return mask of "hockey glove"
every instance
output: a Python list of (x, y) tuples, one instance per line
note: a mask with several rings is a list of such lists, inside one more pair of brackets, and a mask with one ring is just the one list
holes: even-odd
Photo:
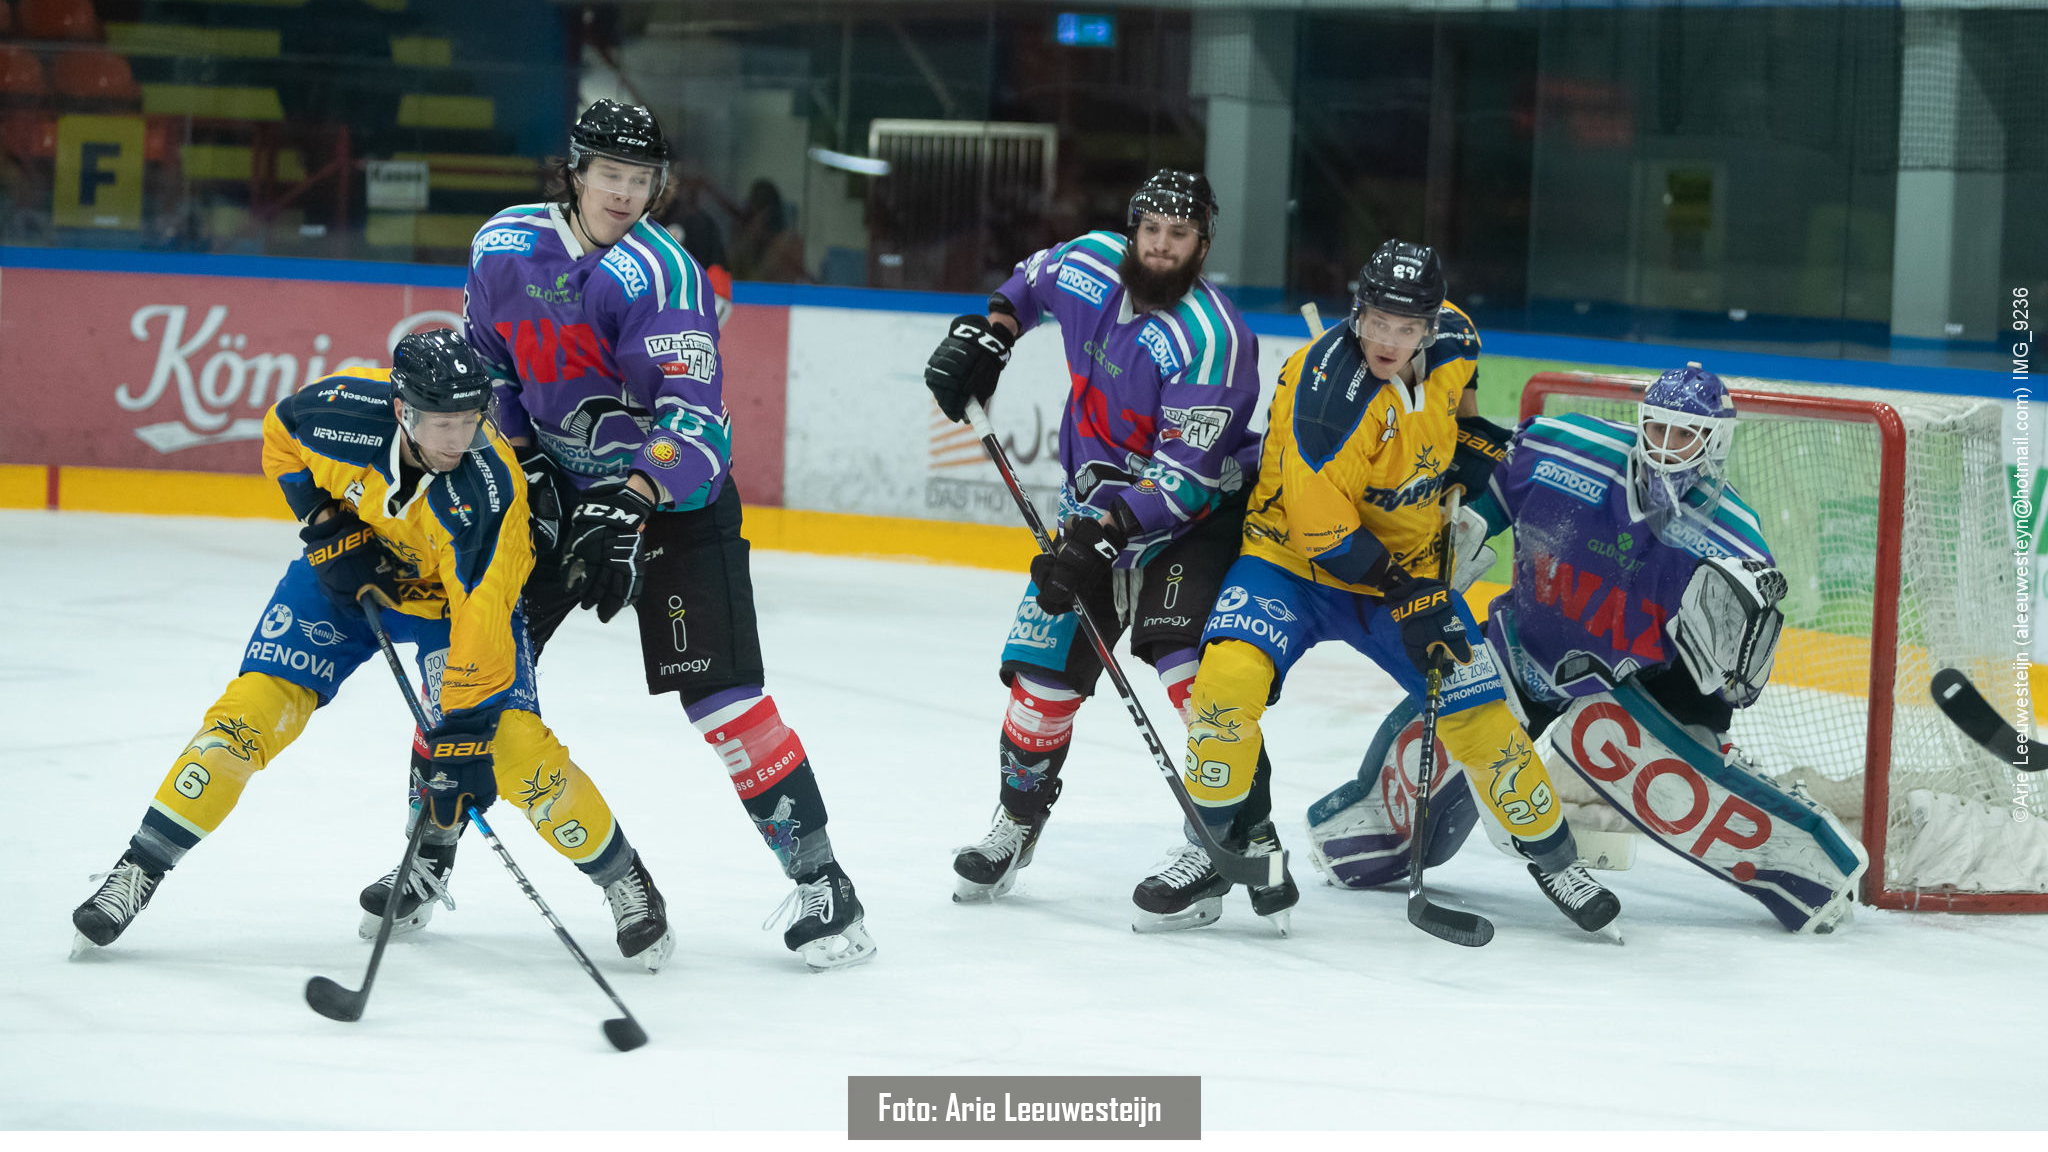
[(1463, 621), (1455, 612), (1454, 595), (1443, 582), (1432, 579), (1420, 579), (1409, 582), (1389, 591), (1384, 601), (1391, 617), (1400, 628), (1403, 645), (1412, 664), (1425, 675), (1435, 666), (1439, 657), (1446, 657), (1459, 664), (1469, 663), (1473, 656)]
[(1481, 417), (1458, 417), (1458, 435), (1450, 470), (1444, 475), (1445, 484), (1462, 486), (1468, 500), (1476, 499), (1487, 491), (1487, 485), (1493, 469), (1504, 458), (1512, 432)]
[(450, 715), (424, 736), (425, 754), (421, 770), (429, 816), (442, 828), (454, 828), (464, 821), (466, 809), (473, 805), (479, 812), (487, 810), (497, 797), (493, 749), (498, 716), (493, 712), (472, 711)]
[(994, 392), (1000, 372), (1009, 363), (1015, 338), (1006, 328), (991, 324), (986, 317), (969, 314), (953, 319), (947, 335), (931, 355), (925, 373), (926, 384), (941, 411), (953, 422), (964, 422), (967, 400), (972, 399), (986, 404)]
[(1104, 521), (1087, 516), (1071, 516), (1063, 527), (1053, 550), (1032, 558), (1030, 574), (1037, 587), (1036, 601), (1041, 610), (1053, 617), (1070, 612), (1108, 577), (1129, 538), (1127, 529), (1114, 514)]
[(1679, 611), (1667, 624), (1684, 664), (1703, 694), (1717, 694), (1731, 706), (1746, 707), (1759, 697), (1771, 673), (1784, 619), (1777, 606), (1787, 593), (1788, 583), (1780, 570), (1759, 560), (1714, 556), (1699, 561), (1683, 594)]
[(551, 457), (537, 444), (514, 449), (527, 481), (532, 543), (535, 556), (535, 572), (552, 579), (565, 560), (567, 517), (576, 504), (579, 495)]
[(303, 527), (300, 534), (305, 546), (305, 555), (328, 598), (341, 607), (356, 608), (358, 595), (367, 587), (374, 587), (394, 604), (400, 598), (395, 561), (377, 536), (352, 510), (337, 504), (335, 514), (320, 523)]
[(581, 593), (581, 607), (596, 608), (600, 622), (607, 622), (638, 599), (642, 580), (641, 528), (653, 508), (652, 502), (629, 486), (625, 480), (605, 480), (584, 491), (570, 519), (568, 549), (570, 566), (565, 590), (572, 594)]

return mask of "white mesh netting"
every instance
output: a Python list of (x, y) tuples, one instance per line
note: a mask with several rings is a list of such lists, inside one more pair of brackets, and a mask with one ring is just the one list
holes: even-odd
[[(1989, 400), (1727, 378), (1730, 389), (1883, 402), (1898, 411), (1906, 430), (1906, 475), (1903, 523), (1879, 524), (1880, 437), (1874, 424), (1767, 414), (1737, 402), (1742, 419), (1731, 454), (1731, 481), (1762, 521), (1767, 540), (1788, 578), (1787, 625), (1771, 684), (1755, 706), (1736, 713), (1734, 739), (1758, 764), (1785, 782), (1800, 781), (1874, 849), (1879, 842), (1862, 824), (1866, 767), (1888, 759), (1866, 755), (1878, 534), (1893, 530), (1901, 541), (1898, 634), (1882, 887), (1896, 893), (2048, 893), (2048, 781), (2020, 774), (1966, 739), (1932, 704), (1928, 680), (1943, 666), (1964, 670), (2004, 716), (2014, 715), (2015, 601), (2014, 545), (2001, 449), (2003, 407)], [(1568, 770), (1557, 774), (1574, 822), (1594, 827), (1626, 827)], [(1545, 413), (1578, 412), (1634, 423), (1634, 402), (1556, 392), (1546, 397)]]

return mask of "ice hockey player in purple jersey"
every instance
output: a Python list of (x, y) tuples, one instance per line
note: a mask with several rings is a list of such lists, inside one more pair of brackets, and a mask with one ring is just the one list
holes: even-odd
[(702, 267), (648, 216), (665, 192), (669, 147), (651, 113), (640, 107), (600, 99), (581, 115), (571, 132), (569, 156), (554, 165), (550, 201), (505, 209), (486, 222), (472, 243), (465, 309), (466, 334), (499, 373), (497, 418), (527, 473), (533, 496), (537, 564), (524, 592), (537, 655), (567, 615), (581, 605), (607, 623), (626, 606), (636, 609), (648, 692), (679, 694), (685, 712), (727, 770), (742, 805), (796, 888), (784, 902), (786, 946), (816, 970), (866, 961), (875, 952), (853, 884), (835, 857), (820, 789), (802, 744), (766, 692), (739, 493), (730, 476), (730, 421), (723, 402), (716, 299)]
[[(1162, 169), (1147, 180), (1130, 201), (1126, 233), (1096, 231), (1030, 256), (990, 298), (988, 314), (957, 317), (927, 366), (926, 380), (941, 411), (961, 421), (969, 398), (988, 402), (1015, 340), (1047, 320), (1056, 321), (1072, 384), (1060, 427), (1061, 525), (1054, 551), (1036, 558), (1002, 656), (1000, 675), (1012, 693), (999, 741), (999, 807), (987, 836), (955, 854), (956, 901), (988, 900), (1007, 892), (1032, 855), (1060, 790), (1075, 714), (1103, 671), (1073, 609), (1084, 602), (1111, 644), (1129, 627), (1133, 652), (1154, 667), (1184, 721), (1202, 624), (1239, 546), (1249, 475), (1256, 467), (1260, 440), (1248, 429), (1258, 399), (1257, 342), (1237, 311), (1201, 273), (1218, 212), (1208, 181), (1201, 175)], [(1253, 853), (1278, 851), (1262, 762), (1254, 797), (1230, 834)], [(1254, 908), (1263, 916), (1282, 912), (1298, 898), (1291, 876), (1282, 885), (1252, 890)]]
[[(1721, 379), (1695, 364), (1665, 373), (1644, 392), (1634, 427), (1580, 414), (1525, 421), (1458, 530), (1459, 571), (1484, 572), (1493, 558), (1484, 540), (1513, 525), (1513, 587), (1490, 605), (1485, 638), (1514, 688), (1511, 698), (1532, 736), (1551, 729), (1557, 751), (1595, 791), (1645, 834), (1758, 900), (1790, 931), (1829, 933), (1848, 923), (1867, 854), (1828, 810), (1757, 769), (1728, 738), (1734, 710), (1755, 702), (1770, 675), (1783, 619), (1777, 605), (1787, 591), (1754, 514), (1725, 479), (1737, 412)], [(1348, 887), (1373, 887), (1402, 877), (1408, 836), (1391, 760), (1415, 708), (1412, 699), (1389, 717), (1357, 777), (1309, 809), (1317, 867)], [(1448, 857), (1474, 825), (1469, 807), (1445, 804), (1433, 833), (1432, 858)]]

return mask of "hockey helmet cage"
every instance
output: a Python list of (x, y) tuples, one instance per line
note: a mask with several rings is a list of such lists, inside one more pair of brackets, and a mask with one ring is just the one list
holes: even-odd
[(1186, 219), (1194, 224), (1201, 239), (1210, 240), (1219, 208), (1209, 181), (1205, 175), (1169, 169), (1161, 169), (1148, 178), (1129, 202), (1128, 229), (1134, 235), (1145, 213), (1151, 213), (1173, 219)]

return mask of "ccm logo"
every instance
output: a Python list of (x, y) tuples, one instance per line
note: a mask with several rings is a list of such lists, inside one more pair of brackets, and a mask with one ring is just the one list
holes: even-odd
[(369, 542), (374, 536), (374, 530), (366, 527), (360, 530), (347, 534), (334, 542), (310, 553), (308, 557), (309, 562), (316, 566), (330, 561)]
[(446, 742), (434, 744), (432, 754), (433, 758), (438, 759), (466, 756), (487, 755), (491, 753), (493, 741), (477, 741)]
[(1400, 622), (1415, 614), (1431, 608), (1448, 605), (1448, 590), (1440, 589), (1421, 599), (1393, 607), (1390, 614), (1396, 622)]

